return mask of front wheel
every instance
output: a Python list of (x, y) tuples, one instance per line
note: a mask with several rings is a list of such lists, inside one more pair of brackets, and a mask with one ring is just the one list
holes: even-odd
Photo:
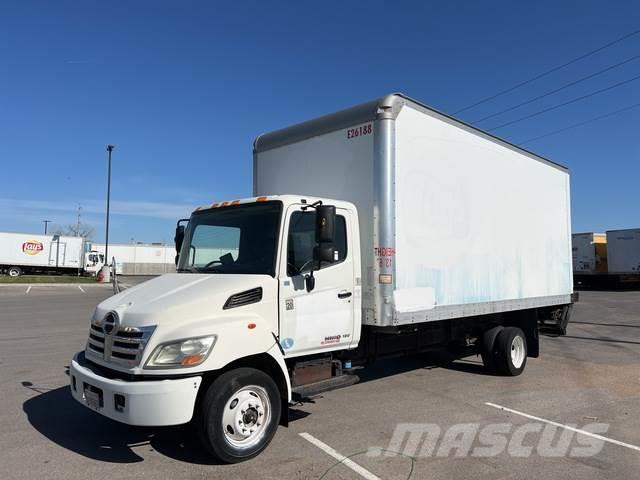
[(225, 463), (235, 463), (247, 460), (257, 455), (267, 447), (275, 434), (279, 422), (281, 410), (280, 394), (274, 380), (262, 371), (250, 368), (239, 368), (224, 373), (211, 383), (200, 405), (199, 414), (196, 418), (196, 428), (203, 446), (212, 455)]

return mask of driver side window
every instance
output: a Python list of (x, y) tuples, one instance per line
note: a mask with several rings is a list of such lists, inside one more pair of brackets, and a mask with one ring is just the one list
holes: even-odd
[[(294, 276), (304, 271), (308, 271), (313, 265), (313, 250), (316, 245), (315, 240), (315, 222), (316, 216), (315, 211), (311, 211), (303, 212), (299, 211), (293, 213), (290, 220), (287, 245), (287, 272), (289, 276)], [(335, 228), (335, 248), (337, 252), (337, 260), (331, 264), (342, 262), (346, 257), (347, 251), (346, 223), (345, 217), (341, 215), (337, 215)], [(323, 264), (322, 268), (329, 266)]]

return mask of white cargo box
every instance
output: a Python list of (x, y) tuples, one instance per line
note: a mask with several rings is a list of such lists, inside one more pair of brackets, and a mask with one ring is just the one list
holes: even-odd
[(606, 232), (607, 238), (608, 262), (609, 273), (631, 273), (636, 274), (640, 273), (640, 229), (627, 229), (623, 230), (614, 230)]
[(461, 122), (402, 95), (395, 94), (330, 115), (257, 137), (254, 146), (254, 196), (303, 192), (309, 195), (350, 201), (358, 207), (361, 235), (363, 324), (386, 326), (569, 303), (572, 290), (569, 175), (566, 168)]
[(0, 264), (5, 266), (63, 268), (82, 268), (84, 240), (80, 237), (74, 237), (0, 232)]

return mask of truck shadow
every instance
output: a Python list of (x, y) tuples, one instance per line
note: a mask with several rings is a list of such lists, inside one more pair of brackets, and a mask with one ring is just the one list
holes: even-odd
[[(178, 461), (203, 465), (219, 465), (200, 445), (192, 428), (188, 425), (169, 427), (137, 427), (119, 423), (93, 412), (79, 404), (72, 397), (68, 386), (49, 390), (37, 387), (30, 382), (24, 381), (21, 385), (39, 394), (23, 402), (23, 409), (31, 425), (46, 438), (60, 446), (83, 456), (99, 461), (113, 463), (132, 463), (143, 462), (145, 453), (155, 451)], [(310, 413), (290, 408), (290, 422), (306, 417)]]
[(144, 461), (144, 452), (157, 451), (162, 454), (182, 462), (210, 465), (216, 464), (198, 444), (188, 426), (166, 427), (135, 427), (118, 423), (93, 412), (80, 405), (73, 399), (67, 386), (47, 391), (34, 387), (28, 382), (21, 382), (24, 386), (40, 394), (23, 402), (23, 410), (32, 426), (48, 439), (62, 447), (89, 458), (100, 461), (114, 463), (134, 463)]
[(473, 356), (462, 357), (447, 351), (433, 351), (414, 355), (382, 360), (376, 362), (361, 372), (356, 372), (360, 378), (360, 383), (372, 381), (398, 374), (415, 371), (416, 372), (440, 368), (447, 370), (457, 371), (476, 374), (493, 376), (494, 375), (486, 371), (482, 362), (479, 357)]

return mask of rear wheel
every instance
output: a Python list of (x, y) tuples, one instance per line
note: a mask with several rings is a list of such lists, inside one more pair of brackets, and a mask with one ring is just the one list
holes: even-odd
[(515, 327), (505, 327), (499, 334), (495, 342), (495, 356), (493, 356), (493, 360), (496, 370), (503, 375), (514, 376), (518, 376), (523, 372), (526, 365), (527, 357), (527, 345), (526, 338), (523, 331), (519, 328)]
[(12, 277), (17, 277), (21, 275), (22, 273), (22, 269), (16, 266), (10, 266), (8, 270), (8, 275)]
[(252, 368), (239, 368), (222, 374), (209, 387), (201, 403), (199, 414), (196, 420), (196, 426), (201, 441), (206, 450), (216, 458), (227, 463), (235, 463), (247, 460), (257, 455), (267, 447), (276, 432), (280, 417), (281, 409), (280, 394), (274, 380), (263, 372)]

